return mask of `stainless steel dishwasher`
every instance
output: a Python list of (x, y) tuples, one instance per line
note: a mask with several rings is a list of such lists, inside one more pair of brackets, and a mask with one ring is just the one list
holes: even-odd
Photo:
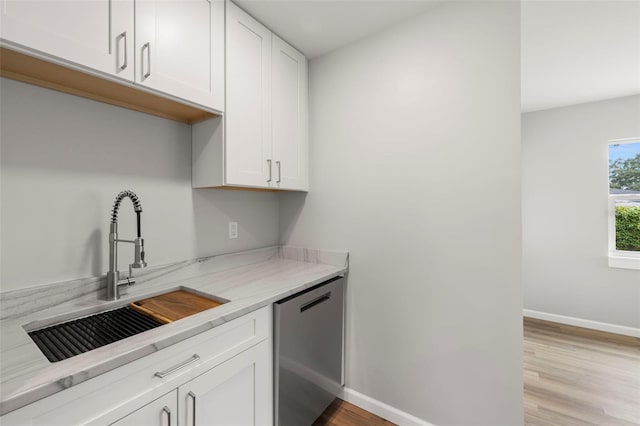
[(274, 384), (275, 424), (279, 426), (310, 426), (335, 398), (343, 384), (343, 340), (344, 308), (344, 278), (338, 277), (277, 302), (274, 307)]

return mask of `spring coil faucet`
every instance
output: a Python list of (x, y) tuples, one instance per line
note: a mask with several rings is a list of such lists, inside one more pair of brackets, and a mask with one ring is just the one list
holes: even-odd
[[(144, 247), (144, 241), (141, 235), (141, 217), (142, 209), (140, 201), (137, 195), (133, 191), (125, 190), (117, 194), (111, 214), (109, 241), (109, 271), (106, 276), (107, 286), (107, 300), (115, 300), (119, 298), (119, 287), (123, 285), (131, 285), (135, 284), (135, 280), (133, 276), (132, 268), (142, 268), (146, 267)], [(128, 198), (132, 201), (137, 218), (137, 237), (133, 240), (118, 239), (117, 224), (119, 210), (121, 202), (124, 198)], [(116, 269), (118, 268), (117, 255), (117, 246), (118, 242), (134, 244), (134, 262), (129, 265), (129, 277), (120, 278), (120, 272)]]

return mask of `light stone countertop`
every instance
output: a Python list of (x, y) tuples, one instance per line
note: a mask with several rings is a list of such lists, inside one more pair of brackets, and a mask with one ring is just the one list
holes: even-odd
[[(104, 301), (104, 278), (92, 278), (22, 290), (0, 293), (0, 415), (4, 414), (94, 377), (265, 306), (348, 271), (348, 253), (316, 250), (284, 246), (276, 246), (266, 248), (178, 263), (156, 268), (148, 268), (136, 278), (137, 284), (127, 288), (119, 301)], [(25, 331), (122, 306), (139, 299), (181, 287), (230, 300), (220, 306), (56, 363), (49, 362)]]

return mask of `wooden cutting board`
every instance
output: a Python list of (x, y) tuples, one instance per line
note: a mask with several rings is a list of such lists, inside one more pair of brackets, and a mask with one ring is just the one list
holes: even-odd
[(132, 308), (163, 323), (169, 323), (180, 319), (223, 304), (224, 302), (214, 300), (183, 290), (179, 290), (130, 303)]

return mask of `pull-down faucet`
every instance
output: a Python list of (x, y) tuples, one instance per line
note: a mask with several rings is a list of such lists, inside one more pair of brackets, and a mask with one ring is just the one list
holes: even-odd
[[(142, 268), (146, 267), (144, 247), (144, 241), (141, 235), (141, 216), (142, 208), (139, 199), (136, 194), (128, 190), (119, 193), (116, 198), (111, 215), (109, 242), (109, 271), (106, 276), (107, 284), (107, 300), (115, 300), (119, 298), (119, 287), (123, 285), (131, 285), (135, 284), (132, 268)], [(128, 240), (118, 239), (117, 226), (118, 213), (121, 202), (126, 197), (130, 198), (134, 206), (134, 210), (137, 217), (137, 237), (133, 240)], [(118, 242), (134, 244), (134, 262), (129, 265), (129, 276), (121, 279), (117, 261), (117, 246)]]

